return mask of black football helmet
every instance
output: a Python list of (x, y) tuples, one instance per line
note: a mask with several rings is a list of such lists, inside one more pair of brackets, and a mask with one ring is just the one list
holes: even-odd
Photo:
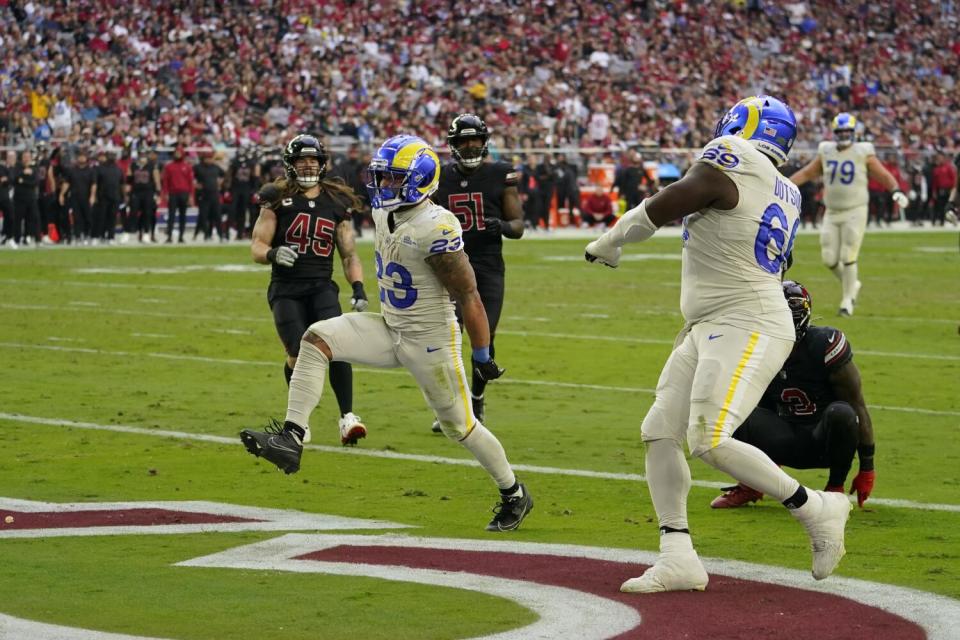
[[(305, 134), (299, 134), (289, 141), (284, 148), (282, 155), (282, 161), (286, 176), (289, 180), (294, 181), (303, 189), (308, 189), (317, 185), (326, 174), (328, 156), (323, 145), (316, 137)], [(319, 171), (308, 170), (302, 174), (298, 173), (294, 165), (297, 160), (306, 157), (318, 158), (319, 166)]]
[[(457, 116), (450, 125), (447, 136), (447, 141), (454, 159), (464, 168), (471, 171), (479, 167), (483, 160), (488, 154), (488, 144), (490, 136), (490, 131), (484, 121), (477, 115), (470, 113), (464, 113)], [(483, 142), (481, 148), (471, 148), (460, 150), (460, 145), (467, 139), (479, 139)]]
[(796, 339), (799, 341), (805, 335), (806, 331), (809, 326), (812, 313), (812, 299), (807, 289), (800, 283), (790, 280), (786, 280), (782, 282), (783, 292), (791, 312), (796, 333)]

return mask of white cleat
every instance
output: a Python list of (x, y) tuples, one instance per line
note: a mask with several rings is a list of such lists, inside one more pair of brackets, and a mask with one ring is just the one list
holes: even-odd
[(811, 541), (811, 548), (813, 553), (812, 574), (816, 580), (823, 580), (832, 574), (845, 554), (844, 537), (845, 527), (851, 508), (851, 503), (843, 493), (816, 491), (822, 501), (822, 505), (818, 512), (804, 516), (798, 513), (799, 509), (790, 512), (805, 526)]
[(365, 426), (359, 417), (353, 413), (349, 412), (339, 419), (339, 428), (342, 446), (353, 446), (357, 444), (358, 440), (366, 437), (367, 432)]
[(628, 580), (621, 585), (620, 591), (627, 593), (654, 593), (672, 591), (704, 591), (708, 582), (708, 576), (696, 552), (691, 550), (666, 552), (661, 553), (654, 565), (647, 569), (643, 575)]

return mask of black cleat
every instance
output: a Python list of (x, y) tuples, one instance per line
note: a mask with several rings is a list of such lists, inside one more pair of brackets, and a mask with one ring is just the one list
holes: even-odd
[(442, 428), (439, 419), (435, 419), (432, 424), (431, 429), (432, 433), (442, 433)]
[(303, 446), (291, 432), (284, 430), (280, 422), (274, 419), (265, 427), (263, 432), (246, 429), (240, 433), (240, 438), (248, 452), (258, 457), (262, 457), (271, 462), (288, 475), (299, 471)]
[(494, 507), (493, 511), (495, 515), (491, 521), (486, 527), (486, 531), (509, 531), (517, 529), (528, 514), (532, 511), (534, 503), (532, 498), (525, 486), (520, 484), (522, 495), (518, 497), (511, 497), (501, 496), (501, 502)]

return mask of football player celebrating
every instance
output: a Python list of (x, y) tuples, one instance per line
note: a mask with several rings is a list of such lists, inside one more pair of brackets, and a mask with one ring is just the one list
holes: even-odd
[(334, 360), (387, 368), (403, 366), (412, 374), (430, 408), (439, 419), (445, 435), (471, 452), (500, 488), (500, 501), (486, 530), (503, 531), (516, 529), (534, 506), (532, 497), (516, 478), (499, 441), (473, 414), (461, 351), (461, 336), (452, 301), (459, 304), (471, 343), (473, 368), (487, 381), (497, 378), (503, 373), (490, 355), (490, 338), (484, 306), (477, 291), (474, 273), (463, 250), (462, 228), (456, 217), (430, 200), (438, 185), (441, 167), (438, 156), (426, 142), (416, 136), (398, 135), (385, 141), (369, 163), (369, 191), (375, 228), (375, 255), (382, 313), (361, 313), (344, 315), (312, 324), (304, 334), (290, 386), (287, 414), (283, 427), (264, 433), (250, 432), (260, 447), (256, 452), (290, 474), (299, 469), (302, 446), (309, 432), (309, 416), (321, 397), (326, 370)]
[(742, 99), (718, 122), (713, 139), (681, 180), (643, 201), (586, 248), (586, 260), (617, 267), (624, 243), (647, 240), (665, 223), (683, 217), (681, 311), (686, 321), (658, 381), (655, 400), (642, 422), (641, 433), (647, 449), (645, 462), (648, 487), (660, 524), (660, 553), (656, 562), (642, 576), (625, 581), (620, 590), (645, 593), (706, 588), (708, 577), (692, 544), (685, 505), (692, 479), (682, 446), (685, 438), (693, 455), (750, 486), (776, 497), (807, 530), (813, 551), (812, 574), (817, 580), (830, 576), (844, 554), (844, 531), (851, 504), (841, 494), (810, 490), (785, 473), (762, 450), (730, 437), (754, 408), (791, 351), (796, 337), (790, 311), (781, 289), (781, 277), (799, 225), (800, 191), (776, 170), (786, 159), (796, 136), (796, 116), (783, 102), (768, 95)]
[(900, 190), (896, 180), (877, 158), (872, 142), (855, 142), (857, 121), (855, 117), (847, 113), (840, 113), (834, 118), (832, 125), (834, 140), (820, 142), (817, 156), (789, 178), (798, 186), (822, 176), (824, 184), (823, 199), (826, 207), (820, 237), (822, 261), (841, 282), (842, 294), (839, 316), (851, 316), (862, 284), (858, 278), (857, 261), (868, 219), (869, 200), (868, 177), (877, 180), (892, 193), (892, 198), (903, 212), (910, 201)]
[[(850, 493), (856, 492), (860, 507), (869, 498), (875, 482), (874, 459), (875, 444), (872, 423), (862, 392), (860, 373), (853, 361), (853, 351), (843, 332), (831, 327), (810, 325), (812, 302), (809, 292), (800, 284), (789, 280), (783, 282), (783, 292), (792, 313), (797, 341), (783, 368), (767, 389), (758, 407), (734, 433), (732, 437), (761, 449), (778, 465), (801, 469), (829, 468), (829, 476), (825, 490), (842, 492), (855, 453), (859, 456), (859, 472), (852, 482)], [(762, 493), (742, 484), (727, 489), (710, 503), (713, 508), (734, 508), (761, 499)]]
[[(300, 134), (293, 138), (283, 149), (282, 160), (286, 175), (264, 186), (258, 194), (261, 207), (252, 236), (251, 252), (255, 262), (273, 265), (267, 298), (272, 311), (277, 332), (286, 350), (284, 373), (288, 386), (300, 351), (301, 339), (307, 327), (317, 321), (341, 315), (337, 284), (333, 280), (333, 251), (335, 246), (340, 256), (345, 276), (352, 285), (351, 305), (354, 310), (363, 311), (369, 306), (363, 286), (362, 266), (356, 253), (351, 211), (361, 206), (351, 189), (338, 180), (325, 179), (328, 157), (324, 147), (314, 136)], [(353, 412), (352, 366), (345, 362), (335, 362), (330, 365), (330, 383), (337, 398), (341, 415), (338, 426), (342, 445), (353, 445), (366, 435), (366, 428)], [(243, 441), (253, 452), (258, 447), (256, 434), (244, 431)]]
[[(517, 187), (520, 175), (511, 164), (504, 162), (486, 162), (490, 132), (483, 120), (475, 114), (464, 113), (457, 116), (448, 129), (447, 139), (454, 161), (442, 168), (439, 187), (433, 200), (455, 214), (460, 221), (465, 251), (476, 276), (477, 288), (485, 309), (489, 328), (491, 357), (494, 353), (495, 334), (503, 306), (505, 273), (502, 238), (520, 239), (524, 233), (523, 212)], [(487, 381), (474, 370), (471, 383), (473, 410), (478, 420), (484, 422), (484, 393)], [(433, 425), (434, 432), (442, 432), (438, 419)], [(458, 318), (462, 318), (462, 311), (457, 307)]]

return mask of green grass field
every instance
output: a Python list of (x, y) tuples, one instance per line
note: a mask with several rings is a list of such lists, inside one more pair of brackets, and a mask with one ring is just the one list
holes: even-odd
[[(483, 529), (497, 494), (481, 469), (443, 463), (312, 450), (305, 453), (301, 473), (287, 477), (233, 445), (70, 426), (70, 421), (231, 437), (284, 412), (286, 398), (281, 349), (264, 296), (269, 272), (250, 263), (246, 246), (2, 251), (0, 259), (0, 497), (58, 502), (204, 500), (391, 521), (416, 526), (415, 535), (488, 539)], [(487, 420), (514, 464), (555, 468), (519, 473), (536, 497), (536, 508), (514, 540), (656, 550), (658, 532), (645, 484), (632, 479), (577, 477), (556, 469), (643, 474), (639, 426), (679, 325), (679, 240), (659, 238), (630, 248), (631, 259), (615, 271), (582, 263), (583, 240), (561, 239), (508, 243), (507, 301), (497, 340), (497, 359), (509, 373), (487, 390)], [(495, 597), (459, 590), (364, 578), (174, 567), (175, 563), (280, 535), (250, 532), (155, 536), (0, 539), (0, 613), (72, 626), (185, 640), (228, 638), (454, 638), (498, 632), (528, 623), (536, 614)], [(820, 264), (816, 236), (800, 235), (793, 276), (813, 293), (815, 322), (842, 327), (852, 344), (877, 434), (877, 498), (853, 514), (847, 533), (848, 553), (837, 574), (960, 598), (960, 356), (957, 234), (952, 233), (868, 234), (861, 260), (862, 291), (855, 318), (836, 318), (840, 286)], [(691, 525), (701, 555), (807, 570), (810, 560), (805, 533), (772, 501), (725, 513), (707, 507), (717, 488), (698, 484), (689, 495)], [(409, 375), (356, 368), (355, 407), (371, 431), (359, 450), (468, 459), (467, 451), (430, 431), (431, 415)], [(337, 445), (335, 402), (328, 388), (313, 420), (314, 444)], [(730, 480), (696, 460), (690, 463), (695, 481), (724, 482)], [(361, 243), (368, 289), (373, 289), (372, 244)], [(818, 489), (826, 482), (825, 472), (797, 472), (797, 476)]]

